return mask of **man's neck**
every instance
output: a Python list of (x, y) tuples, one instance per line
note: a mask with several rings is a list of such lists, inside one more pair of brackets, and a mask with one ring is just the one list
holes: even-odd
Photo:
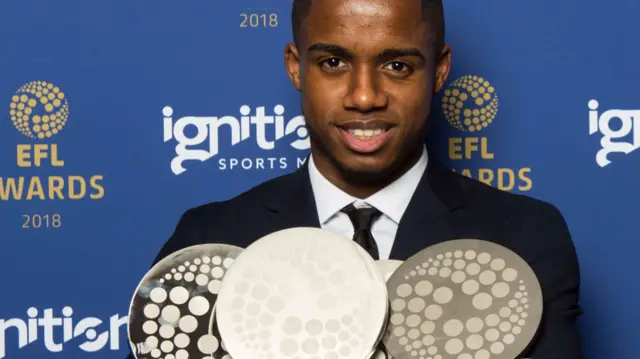
[(402, 176), (415, 165), (422, 155), (423, 146), (411, 152), (401, 164), (392, 170), (385, 174), (377, 173), (369, 173), (365, 174), (349, 173), (343, 170), (329, 158), (311, 149), (314, 163), (318, 171), (331, 183), (344, 192), (352, 196), (363, 200), (384, 188)]

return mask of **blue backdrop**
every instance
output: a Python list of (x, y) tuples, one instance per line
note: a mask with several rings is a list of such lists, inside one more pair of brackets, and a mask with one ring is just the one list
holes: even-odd
[[(290, 1), (235, 0), (231, 1), (110, 0), (5, 0), (0, 3), (0, 232), (2, 254), (0, 268), (4, 284), (0, 298), (0, 358), (122, 358), (127, 351), (126, 322), (128, 306), (134, 289), (185, 209), (202, 203), (230, 198), (268, 179), (296, 169), (308, 146), (297, 94), (285, 75), (282, 47), (290, 40)], [(454, 51), (453, 69), (448, 86), (435, 103), (430, 151), (452, 168), (504, 190), (518, 192), (552, 202), (563, 211), (577, 247), (583, 279), (582, 302), (585, 312), (581, 322), (586, 358), (628, 359), (640, 352), (638, 294), (638, 233), (640, 154), (640, 114), (638, 20), (640, 2), (633, 0), (562, 0), (551, 5), (541, 1), (446, 1), (448, 40)], [(243, 116), (259, 116), (256, 126)]]

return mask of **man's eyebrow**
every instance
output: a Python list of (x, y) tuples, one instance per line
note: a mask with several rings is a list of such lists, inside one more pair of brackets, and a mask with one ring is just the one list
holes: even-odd
[(393, 48), (391, 49), (387, 49), (383, 50), (381, 54), (378, 57), (382, 59), (390, 59), (400, 57), (418, 57), (424, 60), (426, 59), (423, 53), (417, 48)]
[[(387, 60), (399, 57), (418, 57), (424, 60), (426, 59), (423, 53), (417, 48), (391, 48), (389, 49), (385, 49), (376, 57), (381, 60)], [(347, 49), (339, 45), (323, 43), (316, 43), (309, 46), (308, 51), (310, 53), (315, 51), (326, 52), (342, 58), (351, 59), (355, 56)]]
[(321, 43), (316, 43), (309, 46), (307, 51), (310, 53), (315, 51), (322, 52), (326, 52), (331, 54), (337, 56), (349, 59), (353, 58), (353, 55), (345, 48), (341, 46), (333, 44)]

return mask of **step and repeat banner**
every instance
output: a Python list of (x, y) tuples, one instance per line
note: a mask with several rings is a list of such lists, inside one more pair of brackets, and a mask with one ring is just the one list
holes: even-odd
[[(268, 179), (296, 170), (308, 154), (309, 143), (298, 95), (286, 78), (282, 49), (291, 38), (290, 17), (291, 0), (154, 0), (5, 0), (0, 2), (0, 269), (0, 359), (54, 358), (75, 359), (122, 359), (128, 351), (126, 328), (129, 302), (138, 283), (186, 209), (203, 203), (229, 199)], [(540, 1), (446, 0), (447, 42), (454, 48), (453, 69), (446, 88), (434, 104), (429, 150), (456, 171), (501, 189), (549, 201), (563, 211), (577, 247), (583, 282), (581, 303), (585, 312), (580, 322), (586, 359), (629, 359), (640, 353), (638, 300), (640, 187), (640, 100), (639, 1), (560, 0), (550, 5)]]

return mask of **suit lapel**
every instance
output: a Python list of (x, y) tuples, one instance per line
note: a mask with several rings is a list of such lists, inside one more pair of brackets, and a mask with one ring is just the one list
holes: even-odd
[(465, 231), (461, 223), (457, 220), (456, 211), (464, 206), (465, 201), (464, 190), (459, 184), (456, 177), (450, 170), (440, 163), (430, 159), (429, 164), (401, 220), (391, 252), (390, 259), (405, 260), (422, 250), (432, 245), (445, 241), (458, 238)]
[(281, 189), (272, 194), (265, 203), (266, 208), (270, 211), (276, 214), (273, 225), (275, 226), (276, 230), (295, 227), (313, 227), (320, 228), (317, 212), (315, 200), (308, 172), (308, 163), (306, 160), (305, 164), (293, 173), (289, 175), (282, 183)]

